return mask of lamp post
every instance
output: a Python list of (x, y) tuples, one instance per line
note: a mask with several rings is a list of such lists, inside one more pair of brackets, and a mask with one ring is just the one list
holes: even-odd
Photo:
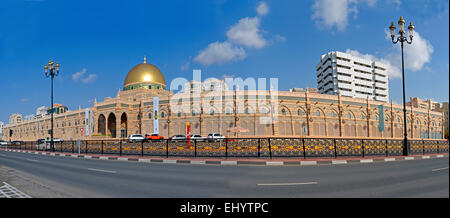
[(59, 74), (59, 67), (60, 67), (59, 63), (54, 64), (53, 60), (50, 60), (50, 62), (44, 66), (44, 69), (45, 75), (48, 79), (50, 76), (51, 80), (51, 124), (51, 130), (50, 135), (51, 139), (50, 146), (52, 153), (54, 150), (54, 146), (53, 135), (54, 131), (53, 126), (53, 115), (54, 111), (53, 98), (53, 78)]
[(398, 37), (395, 32), (396, 28), (393, 21), (389, 28), (390, 30), (392, 41), (395, 44), (399, 42), (400, 42), (401, 46), (402, 60), (402, 72), (403, 94), (403, 106), (404, 120), (404, 124), (403, 155), (407, 156), (409, 152), (408, 146), (407, 135), (406, 112), (405, 93), (405, 89), (404, 68), (404, 54), (403, 50), (404, 46), (404, 42), (411, 44), (412, 42), (414, 30), (415, 27), (411, 24), (413, 23), (411, 21), (409, 27), (408, 25), (409, 35), (409, 41), (407, 36), (406, 35), (405, 28), (405, 20), (401, 16), (398, 22), (399, 28)]

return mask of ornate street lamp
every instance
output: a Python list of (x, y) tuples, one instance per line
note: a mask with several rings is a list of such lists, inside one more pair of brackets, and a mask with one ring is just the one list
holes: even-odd
[(53, 60), (50, 60), (50, 62), (44, 66), (44, 69), (45, 75), (48, 79), (50, 76), (51, 80), (51, 112), (50, 110), (51, 116), (51, 130), (50, 134), (51, 138), (50, 147), (52, 152), (54, 152), (54, 145), (53, 136), (54, 131), (53, 126), (53, 115), (54, 111), (53, 98), (53, 78), (59, 74), (59, 67), (60, 67), (59, 63), (54, 64)]
[(404, 53), (403, 49), (404, 45), (404, 42), (411, 44), (412, 42), (414, 30), (415, 27), (411, 24), (413, 23), (411, 21), (409, 27), (408, 25), (409, 35), (409, 41), (407, 36), (406, 35), (405, 28), (405, 20), (401, 16), (398, 22), (399, 28), (399, 30), (397, 38), (396, 40), (396, 34), (395, 32), (396, 28), (393, 21), (389, 28), (390, 30), (392, 41), (395, 44), (399, 42), (400, 42), (401, 46), (402, 60), (402, 71), (403, 93), (403, 101), (404, 123), (404, 128), (403, 151), (403, 155), (407, 156), (409, 152), (408, 146), (407, 135), (406, 113), (405, 92), (404, 66)]

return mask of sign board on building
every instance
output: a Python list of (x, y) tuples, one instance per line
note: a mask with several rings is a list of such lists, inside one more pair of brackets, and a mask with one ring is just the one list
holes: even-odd
[(153, 100), (153, 133), (155, 134), (159, 134), (159, 124), (158, 120), (159, 110), (159, 97), (154, 97)]

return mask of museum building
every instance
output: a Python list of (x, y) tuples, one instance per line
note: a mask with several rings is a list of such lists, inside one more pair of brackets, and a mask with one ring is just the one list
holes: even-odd
[[(178, 134), (185, 134), (189, 124), (191, 134), (199, 134), (205, 137), (210, 133), (219, 133), (231, 138), (283, 137), (290, 138), (356, 138), (379, 139), (403, 139), (403, 106), (389, 102), (354, 98), (337, 95), (321, 94), (307, 90), (293, 89), (289, 91), (259, 90), (239, 90), (239, 86), (229, 86), (222, 80), (212, 79), (201, 82), (192, 81), (186, 84), (184, 89), (177, 93), (168, 90), (163, 73), (154, 65), (149, 63), (144, 58), (144, 62), (133, 67), (126, 76), (123, 87), (114, 98), (107, 98), (100, 102), (95, 101), (93, 107), (71, 111), (54, 115), (54, 137), (66, 140), (89, 139), (113, 139), (126, 138), (131, 134), (151, 134), (157, 129), (159, 134), (166, 138)], [(407, 107), (408, 139), (442, 139), (444, 130), (443, 113), (420, 108)], [(9, 124), (4, 127), (4, 140), (12, 140), (32, 141), (50, 136), (50, 115), (32, 120)]]

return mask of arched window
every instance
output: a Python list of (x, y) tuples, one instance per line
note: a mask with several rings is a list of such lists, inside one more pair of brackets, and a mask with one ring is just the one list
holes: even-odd
[(301, 109), (298, 109), (297, 113), (300, 117), (302, 114), (302, 113)]
[(140, 120), (141, 116), (139, 115), (137, 115), (137, 120)]
[(161, 112), (161, 117), (164, 118), (165, 117), (165, 113), (163, 112)]
[(378, 120), (378, 116), (376, 114), (374, 117), (374, 120)]
[(229, 115), (231, 114), (231, 109), (230, 108), (226, 108), (226, 114)]
[(194, 111), (192, 111), (192, 116), (196, 116), (196, 112)]
[(210, 115), (214, 115), (214, 113), (215, 113), (213, 109), (211, 109), (210, 114)]
[(316, 116), (320, 116), (320, 111), (318, 110), (316, 110)]
[(152, 113), (150, 113), (152, 112), (148, 113), (148, 118), (151, 119), (152, 119)]
[(262, 108), (261, 111), (262, 114), (266, 114), (267, 112), (266, 108)]
[(335, 112), (333, 110), (331, 113), (331, 117), (335, 117)]
[(245, 110), (245, 114), (249, 114), (250, 112), (249, 113), (249, 108), (246, 108)]
[(177, 115), (179, 117), (181, 117), (181, 112), (178, 112)]
[(360, 119), (364, 119), (366, 117), (362, 114), (360, 114)]
[(282, 115), (286, 115), (286, 110), (283, 108), (281, 112), (282, 112)]

